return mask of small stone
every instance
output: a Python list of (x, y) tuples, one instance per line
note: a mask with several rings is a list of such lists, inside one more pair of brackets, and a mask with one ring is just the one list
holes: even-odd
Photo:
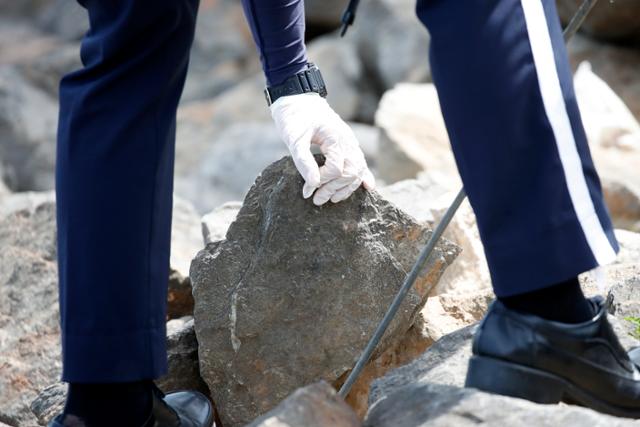
[(197, 390), (208, 396), (209, 390), (200, 376), (198, 360), (198, 345), (194, 329), (193, 316), (186, 316), (182, 318), (170, 320), (167, 324), (167, 342), (168, 364), (169, 367), (167, 375), (157, 380), (156, 385), (165, 392), (184, 390)]
[(205, 244), (222, 240), (225, 238), (228, 229), (231, 223), (235, 220), (242, 205), (242, 203), (238, 201), (232, 201), (224, 204), (202, 217), (201, 223), (202, 225), (202, 232)]
[(357, 416), (345, 402), (337, 396), (336, 390), (323, 381), (298, 389), (272, 410), (250, 423), (246, 427), (353, 427), (360, 427), (361, 423)]
[(66, 400), (67, 390), (67, 384), (63, 383), (54, 383), (43, 390), (39, 393), (35, 400), (31, 403), (30, 408), (33, 413), (36, 417), (39, 425), (46, 426), (52, 419), (63, 411)]

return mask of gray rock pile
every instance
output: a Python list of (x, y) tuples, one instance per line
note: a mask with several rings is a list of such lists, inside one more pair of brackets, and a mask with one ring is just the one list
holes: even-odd
[[(194, 260), (190, 269), (195, 301), (195, 323), (199, 346), (201, 374), (207, 383), (218, 406), (224, 424), (230, 426), (241, 425), (270, 409), (298, 387), (318, 379), (334, 382), (350, 369), (403, 281), (429, 231), (375, 194), (360, 190), (349, 200), (338, 205), (319, 208), (299, 196), (302, 180), (289, 157), (272, 165), (264, 171), (246, 196), (243, 206), (222, 241), (210, 243)], [(380, 350), (388, 349), (407, 332), (441, 274), (457, 255), (457, 246), (443, 240), (383, 340)]]
[(8, 196), (8, 202), (15, 208), (7, 209), (7, 213), (0, 215), (0, 296), (0, 355), (0, 421), (14, 426), (35, 425), (29, 405), (38, 392), (58, 378), (61, 368), (59, 342), (56, 250), (55, 215), (55, 204), (50, 194), (44, 202), (30, 204), (21, 199), (22, 195)]
[[(467, 203), (458, 212), (437, 251), (370, 363), (344, 402), (333, 391), (342, 384), (432, 228), (461, 186), (428, 65), (429, 36), (414, 15), (415, 0), (369, 0), (361, 2), (356, 24), (342, 40), (335, 33), (347, 0), (306, 0), (309, 58), (320, 65), (329, 87), (329, 103), (352, 125), (380, 185), (379, 193), (360, 190), (345, 203), (318, 208), (300, 197), (301, 180), (289, 160), (276, 161), (286, 154), (261, 95), (265, 80), (238, 0), (201, 0), (189, 74), (178, 114), (174, 211), (168, 321), (169, 374), (158, 382), (164, 389), (195, 388), (209, 394), (216, 402), (225, 426), (367, 426), (564, 425), (625, 426), (631, 423), (565, 405), (544, 406), (462, 389), (474, 326), (494, 299), (473, 213)], [(54, 175), (58, 87), (60, 76), (80, 66), (79, 43), (88, 26), (86, 11), (74, 0), (0, 0), (0, 397), (0, 426), (25, 427), (43, 425), (62, 408), (66, 387), (57, 382), (60, 373), (55, 216)], [(640, 308), (640, 174), (640, 49), (639, 2), (635, 0), (601, 1), (569, 47), (577, 95), (594, 159), (622, 249), (616, 263), (601, 270), (599, 278), (587, 273), (580, 279), (587, 294), (608, 294), (613, 321), (628, 347), (637, 343)], [(566, 22), (582, 0), (557, 0), (561, 18)]]

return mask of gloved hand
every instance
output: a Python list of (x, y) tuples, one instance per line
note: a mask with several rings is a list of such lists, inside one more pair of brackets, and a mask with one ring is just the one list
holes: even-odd
[[(303, 189), (303, 197), (308, 198), (315, 192), (313, 203), (319, 206), (330, 200), (335, 203), (345, 200), (362, 185), (369, 190), (375, 188), (375, 180), (366, 163), (365, 157), (351, 128), (331, 109), (326, 100), (314, 92), (296, 95), (284, 96), (276, 100), (270, 107), (272, 116), (279, 134), (289, 149), (298, 170), (305, 181)], [(311, 152), (311, 144), (317, 144), (327, 159), (322, 167), (318, 166)]]

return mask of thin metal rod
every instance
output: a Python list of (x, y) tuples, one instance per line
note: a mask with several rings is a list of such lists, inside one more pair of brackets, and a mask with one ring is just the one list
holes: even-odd
[(453, 202), (447, 210), (436, 228), (431, 235), (426, 245), (420, 253), (418, 259), (413, 266), (410, 272), (406, 277), (403, 284), (388, 310), (383, 318), (347, 379), (339, 391), (339, 395), (344, 398), (349, 392), (365, 365), (369, 360), (379, 342), (401, 305), (407, 294), (413, 286), (416, 279), (422, 268), (431, 254), (443, 233), (446, 229), (458, 208), (466, 196), (464, 189), (461, 189)]
[(599, 0), (585, 0), (572, 18), (567, 26), (563, 32), (565, 43), (569, 41), (573, 37), (577, 31), (582, 25), (589, 14), (595, 6)]
[[(463, 187), (459, 192), (422, 250), (412, 269), (405, 279), (403, 284), (361, 355), (353, 369), (340, 389), (338, 393), (342, 398), (346, 397), (370, 358), (389, 325), (395, 316), (407, 294), (413, 286), (418, 274), (421, 270), (464, 199), (466, 195)], [(565, 43), (569, 41), (575, 34), (597, 2), (599, 0), (585, 0), (563, 32)]]

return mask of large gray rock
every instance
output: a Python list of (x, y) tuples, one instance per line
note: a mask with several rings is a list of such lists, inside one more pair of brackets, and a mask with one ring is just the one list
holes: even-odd
[[(603, 40), (613, 40), (617, 41), (626, 40), (640, 41), (640, 22), (638, 18), (640, 15), (640, 3), (636, 0), (616, 0), (614, 1), (604, 1), (598, 2), (581, 27), (581, 31)], [(557, 0), (558, 12), (563, 22), (568, 23), (583, 2), (582, 0)]]
[(1, 367), (0, 384), (0, 420), (14, 426), (35, 426), (35, 419), (28, 406), (40, 390), (57, 379), (61, 372), (59, 341), (57, 274), (56, 255), (55, 205), (51, 200), (24, 206), (0, 218), (0, 246), (2, 250), (0, 257), (0, 340)]
[(360, 421), (354, 412), (342, 399), (338, 397), (335, 389), (325, 382), (318, 382), (297, 390), (283, 401), (274, 409), (250, 423), (247, 427), (339, 427), (361, 427)]
[(415, 13), (415, 0), (370, 0), (361, 2), (355, 24), (348, 36), (354, 39), (365, 67), (371, 74), (370, 78), (378, 84), (380, 90), (386, 90), (401, 82), (422, 82), (430, 79), (430, 71), (428, 58), (429, 36), (426, 30), (419, 21)]
[(570, 405), (540, 405), (524, 400), (490, 394), (471, 389), (466, 389), (438, 384), (427, 383), (408, 385), (377, 403), (371, 410), (364, 422), (365, 427), (468, 427), (480, 425), (491, 427), (516, 426), (522, 425), (542, 427), (581, 427), (585, 426), (602, 427), (627, 427), (638, 426), (635, 420), (617, 418), (599, 413), (588, 409)]
[(27, 80), (17, 68), (8, 66), (0, 68), (0, 156), (6, 168), (6, 172), (9, 178), (9, 186), (16, 191), (35, 190), (46, 190), (54, 187), (55, 141), (58, 108), (55, 100)]
[[(225, 425), (230, 427), (243, 424), (270, 409), (300, 386), (321, 379), (333, 382), (350, 369), (403, 281), (429, 231), (376, 195), (361, 189), (345, 202), (320, 208), (301, 198), (302, 180), (290, 158), (284, 158), (264, 170), (249, 192), (235, 222), (230, 226), (225, 240), (210, 244), (198, 255), (190, 267), (196, 305), (194, 314), (199, 345), (201, 373), (211, 390)], [(404, 335), (413, 322), (429, 291), (457, 254), (458, 247), (444, 240), (437, 249), (389, 329), (378, 350), (383, 351)]]
[(640, 119), (640, 73), (637, 72), (640, 66), (640, 50), (631, 46), (627, 46), (603, 43), (579, 34), (572, 39), (568, 46), (570, 59), (574, 68), (584, 61), (589, 61), (593, 68), (594, 73), (605, 81), (624, 102), (639, 121)]

